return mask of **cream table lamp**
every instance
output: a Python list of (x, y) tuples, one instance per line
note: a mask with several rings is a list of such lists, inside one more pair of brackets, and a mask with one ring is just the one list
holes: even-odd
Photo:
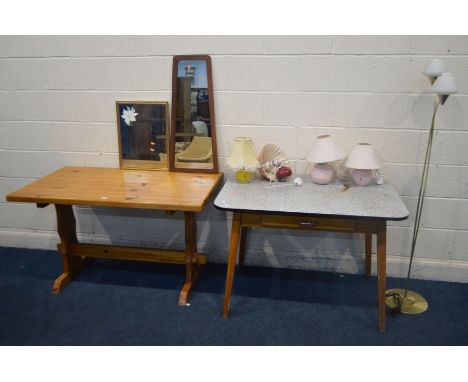
[(260, 166), (255, 148), (251, 138), (249, 137), (235, 137), (233, 146), (230, 157), (227, 162), (227, 165), (235, 172), (236, 180), (240, 183), (246, 183), (251, 181), (255, 172)]

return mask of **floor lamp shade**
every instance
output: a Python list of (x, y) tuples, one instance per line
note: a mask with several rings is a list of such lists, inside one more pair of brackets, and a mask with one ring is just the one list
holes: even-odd
[(453, 94), (458, 92), (458, 88), (455, 79), (453, 75), (449, 73), (442, 73), (436, 80), (432, 86), (431, 92), (438, 95), (448, 95)]
[(441, 75), (442, 73), (447, 72), (444, 62), (440, 59), (435, 59), (431, 60), (426, 66), (423, 71), (423, 74), (429, 77), (437, 77)]

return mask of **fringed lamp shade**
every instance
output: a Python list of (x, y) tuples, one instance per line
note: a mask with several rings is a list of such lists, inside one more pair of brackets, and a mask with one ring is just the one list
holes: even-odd
[(236, 180), (240, 183), (245, 183), (250, 182), (253, 178), (253, 173), (259, 168), (260, 164), (257, 158), (255, 147), (250, 137), (236, 137), (234, 142), (230, 158), (228, 159), (227, 164), (236, 174)]

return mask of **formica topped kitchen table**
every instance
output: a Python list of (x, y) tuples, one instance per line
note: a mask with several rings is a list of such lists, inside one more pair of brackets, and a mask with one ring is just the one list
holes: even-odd
[[(186, 281), (181, 291), (179, 305), (185, 305), (199, 272), (199, 265), (206, 262), (205, 256), (197, 253), (196, 234), (196, 212), (202, 211), (209, 197), (213, 194), (222, 178), (222, 174), (189, 173), (175, 172), (127, 170), (112, 168), (74, 167), (64, 167), (6, 196), (7, 201), (36, 203), (38, 207), (44, 207), (50, 204), (55, 204), (58, 225), (58, 231), (61, 241), (57, 247), (63, 258), (64, 271), (54, 282), (53, 293), (59, 293), (70, 281), (82, 266), (85, 257), (99, 257), (130, 260), (138, 260), (186, 264)], [(185, 221), (185, 251), (112, 246), (108, 245), (84, 244), (78, 242), (76, 234), (76, 223), (72, 207), (74, 205), (165, 210), (169, 214), (183, 210)]]
[(255, 181), (245, 184), (228, 181), (213, 202), (216, 208), (233, 212), (233, 218), (228, 256), (228, 264), (224, 305), (224, 317), (228, 318), (230, 300), (238, 247), (239, 247), (239, 264), (243, 264), (245, 256), (248, 227), (286, 228), (308, 230), (317, 230), (356, 233), (365, 233), (365, 274), (370, 276), (371, 264), (372, 233), (377, 235), (378, 316), (378, 325), (381, 332), (385, 331), (386, 249), (386, 221), (391, 220), (405, 220), (409, 213), (393, 186), (389, 184), (346, 188), (340, 182), (324, 186), (305, 181), (302, 186), (261, 181)]

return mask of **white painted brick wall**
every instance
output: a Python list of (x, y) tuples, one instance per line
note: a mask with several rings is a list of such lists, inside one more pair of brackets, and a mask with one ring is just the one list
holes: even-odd
[[(214, 97), (215, 105), (216, 121), (217, 125), (249, 125), (256, 124), (263, 125), (264, 121), (264, 95), (260, 93), (223, 92), (216, 92)], [(230, 106), (234, 104), (238, 106), (235, 109)]]
[(267, 93), (265, 96), (265, 125), (272, 126), (278, 125), (281, 126), (324, 126), (327, 124), (331, 96), (326, 93), (319, 94), (313, 93)]
[(333, 42), (333, 37), (329, 36), (269, 36), (264, 38), (264, 53), (269, 55), (280, 54), (298, 55), (321, 54), (328, 54), (332, 52)]
[[(308, 167), (305, 157), (315, 136), (329, 132), (348, 152), (357, 141), (371, 141), (383, 160), (385, 178), (394, 184), (412, 215), (407, 221), (390, 223), (388, 233), (388, 270), (391, 275), (402, 276), (406, 274), (420, 175), (432, 109), (432, 97), (426, 92), (430, 85), (421, 72), (427, 62), (434, 57), (442, 57), (457, 79), (460, 91), (439, 110), (428, 186), (414, 271), (414, 277), (468, 282), (468, 36), (30, 36), (0, 36), (0, 245), (39, 248), (55, 248), (57, 239), (54, 208), (37, 209), (34, 205), (5, 203), (4, 195), (65, 165), (118, 167), (118, 155), (115, 106), (117, 100), (171, 100), (172, 56), (176, 54), (210, 54), (212, 58), (220, 162), (223, 170), (234, 136), (252, 136), (258, 151), (265, 143), (276, 143), (283, 148), (297, 174), (304, 174)], [(361, 235), (253, 229), (246, 261), (251, 264), (351, 272), (362, 272), (364, 247)], [(180, 214), (167, 218), (161, 212), (76, 207), (79, 237), (85, 241), (183, 248), (183, 222)], [(199, 247), (212, 262), (225, 261), (232, 215), (210, 206), (198, 218)]]

